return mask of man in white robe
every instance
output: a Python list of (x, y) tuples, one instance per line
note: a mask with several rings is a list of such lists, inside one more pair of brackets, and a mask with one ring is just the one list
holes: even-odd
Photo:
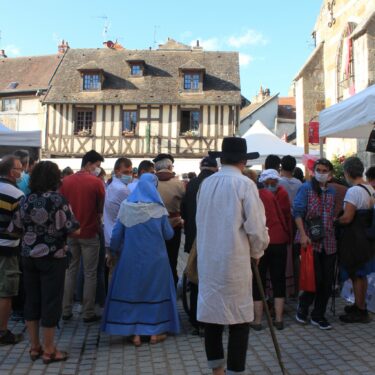
[(205, 345), (208, 364), (215, 375), (223, 375), (225, 364), (222, 336), (224, 326), (229, 324), (229, 336), (226, 374), (244, 374), (250, 322), (254, 319), (253, 307), (251, 258), (258, 260), (263, 254), (269, 243), (264, 207), (260, 199), (256, 185), (249, 179), (241, 174), (248, 159), (258, 158), (258, 153), (247, 153), (245, 139), (230, 137), (224, 139), (221, 152), (210, 153), (210, 156), (220, 157), (223, 166), (219, 172), (209, 177), (202, 183), (198, 197), (196, 221), (197, 225), (197, 241), (199, 289), (197, 319), (205, 324)]

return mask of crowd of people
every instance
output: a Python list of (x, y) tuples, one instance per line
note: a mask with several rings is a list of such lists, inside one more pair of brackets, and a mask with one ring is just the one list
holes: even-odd
[[(348, 279), (352, 279), (355, 303), (347, 306), (339, 319), (345, 323), (366, 323), (371, 320), (366, 307), (367, 275), (375, 270), (374, 246), (375, 224), (373, 217), (375, 198), (375, 167), (368, 168), (364, 178), (364, 165), (358, 157), (349, 157), (343, 164), (345, 181), (334, 179), (332, 162), (323, 158), (316, 160), (306, 181), (293, 156), (268, 155), (261, 173), (247, 167), (248, 160), (259, 158), (258, 153), (248, 153), (244, 139), (229, 137), (224, 139), (221, 152), (212, 152), (200, 161), (200, 175), (191, 173), (179, 179), (173, 171), (174, 159), (171, 154), (160, 154), (153, 160), (145, 160), (135, 169), (130, 159), (123, 157), (116, 160), (109, 180), (102, 168), (103, 156), (93, 150), (83, 156), (80, 170), (74, 173), (69, 167), (62, 171), (51, 161), (38, 161), (23, 150), (4, 156), (0, 162), (0, 345), (15, 344), (23, 339), (22, 335), (13, 333), (7, 328), (10, 315), (25, 320), (30, 342), (30, 359), (34, 361), (41, 358), (45, 364), (67, 360), (68, 353), (57, 349), (54, 342), (55, 330), (61, 318), (67, 323), (76, 313), (73, 307), (76, 301), (80, 304), (83, 322), (90, 323), (101, 320), (101, 330), (108, 334), (127, 336), (136, 347), (145, 342), (156, 344), (166, 339), (168, 334), (178, 334), (180, 329), (176, 292), (178, 282), (177, 263), (183, 232), (185, 236), (184, 248), (195, 265), (195, 277), (190, 280), (190, 321), (193, 327), (192, 333), (204, 335), (208, 364), (215, 375), (244, 373), (249, 330), (262, 330), (263, 302), (260, 287), (265, 290), (272, 310), (275, 328), (282, 331), (285, 327), (283, 314), (286, 296), (299, 296), (295, 319), (302, 324), (310, 323), (325, 331), (333, 327), (326, 318), (327, 304), (337, 285)], [(309, 246), (313, 251), (314, 290), (299, 290), (300, 256)], [(226, 364), (222, 340), (223, 329), (227, 324), (230, 328)], [(259, 267), (262, 286), (252, 280), (253, 267)]]

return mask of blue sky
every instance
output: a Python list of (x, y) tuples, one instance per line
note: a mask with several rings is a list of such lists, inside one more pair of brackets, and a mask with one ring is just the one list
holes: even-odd
[(66, 39), (72, 48), (92, 48), (101, 47), (104, 39), (103, 31), (106, 23), (108, 27), (107, 37), (111, 40), (117, 39), (127, 49), (143, 49), (157, 46), (169, 37), (188, 44), (194, 43), (197, 38), (204, 48), (210, 50), (238, 51), (240, 53), (241, 87), (243, 94), (250, 99), (259, 91), (260, 85), (270, 88), (272, 94), (287, 95), (292, 80), (313, 49), (311, 34), (322, 3), (322, 0), (265, 0), (261, 1), (247, 0), (193, 0), (182, 2), (175, 0), (144, 1), (114, 0), (66, 0), (62, 1), (48, 0), (16, 0), (10, 1), (0, 0), (0, 29), (1, 33), (0, 48), (4, 48), (9, 57), (51, 54), (56, 52), (59, 39)]

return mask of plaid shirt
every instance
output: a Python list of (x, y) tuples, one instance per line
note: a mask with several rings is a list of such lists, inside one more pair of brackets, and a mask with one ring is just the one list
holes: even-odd
[[(335, 190), (330, 187), (323, 191), (320, 197), (316, 192), (313, 191), (311, 182), (306, 182), (301, 187), (297, 193), (293, 205), (293, 214), (294, 218), (301, 218), (304, 220), (305, 230), (308, 235), (305, 219), (307, 220), (317, 216), (322, 217), (325, 236), (322, 240), (312, 242), (313, 250), (319, 252), (324, 248), (327, 255), (333, 254), (337, 252), (334, 227), (335, 199)], [(298, 231), (296, 237), (296, 242), (300, 242), (300, 234)]]

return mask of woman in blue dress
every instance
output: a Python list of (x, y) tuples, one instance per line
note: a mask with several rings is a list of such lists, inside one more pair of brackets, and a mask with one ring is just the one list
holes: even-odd
[(107, 298), (102, 325), (102, 330), (109, 334), (116, 335), (133, 336), (132, 343), (138, 347), (141, 343), (140, 336), (150, 336), (150, 343), (154, 344), (165, 339), (167, 333), (179, 333), (179, 322), (176, 304), (176, 292), (165, 245), (165, 241), (173, 237), (173, 230), (168, 221), (168, 213), (157, 190), (157, 179), (155, 175), (146, 173), (141, 176), (136, 188), (127, 199), (121, 205), (116, 223), (113, 229), (110, 246), (111, 253), (121, 252), (119, 261), (114, 273)]

